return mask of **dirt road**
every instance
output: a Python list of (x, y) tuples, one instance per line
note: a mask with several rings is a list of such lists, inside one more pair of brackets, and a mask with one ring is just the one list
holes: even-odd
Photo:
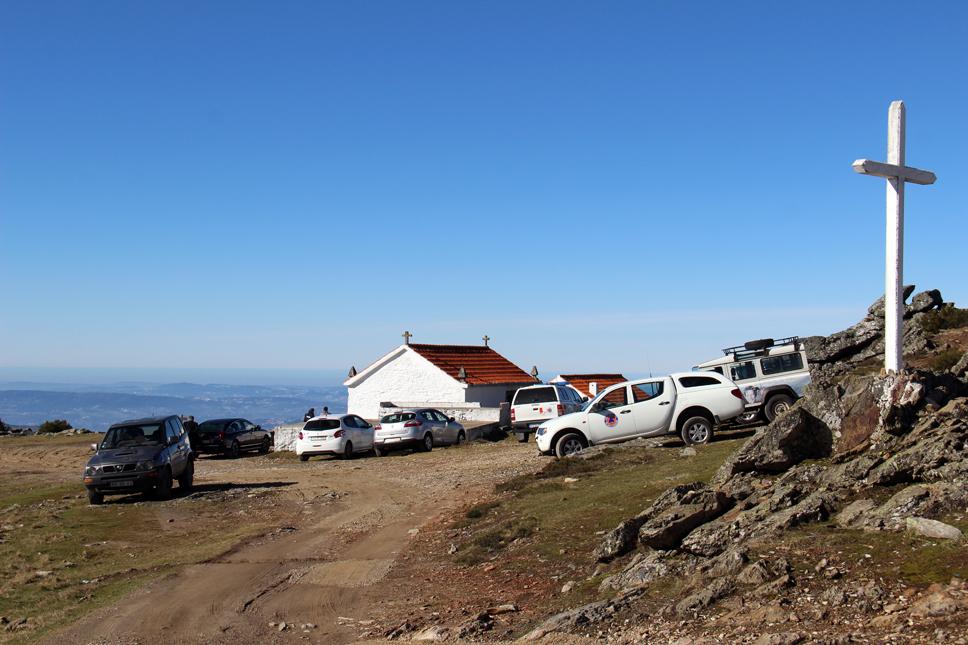
[[(423, 453), (361, 458), (350, 461), (324, 459), (303, 463), (275, 455), (230, 460), (202, 458), (196, 467), (196, 480), (199, 484), (230, 482), (249, 485), (267, 481), (293, 482), (280, 495), (276, 528), (211, 560), (184, 568), (151, 583), (110, 606), (99, 609), (71, 627), (46, 639), (48, 643), (154, 643), (162, 640), (181, 643), (350, 642), (376, 635), (382, 606), (393, 601), (381, 593), (381, 581), (390, 572), (422, 525), (491, 489), (494, 483), (538, 468), (545, 462), (536, 455), (533, 446), (505, 442), (498, 444), (478, 444)], [(49, 468), (51, 463), (35, 455), (18, 453), (17, 462), (26, 467)], [(61, 466), (84, 459), (66, 449), (56, 455)], [(158, 503), (158, 513), (166, 512), (167, 503)], [(288, 623), (282, 632), (276, 625)]]

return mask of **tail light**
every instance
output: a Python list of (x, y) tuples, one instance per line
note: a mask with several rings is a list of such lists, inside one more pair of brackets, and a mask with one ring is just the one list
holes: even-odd
[(333, 436), (336, 438), (339, 438), (343, 436), (344, 432), (342, 429), (340, 429), (336, 431)]
[(515, 411), (516, 410), (512, 407), (510, 411), (510, 417), (511, 421), (514, 421), (516, 417)]
[(732, 395), (742, 400), (744, 400), (743, 394), (742, 393), (740, 389), (736, 388), (730, 391)]
[(419, 427), (421, 426), (421, 422), (417, 420), (413, 420), (406, 422), (404, 425), (405, 428)]
[(224, 431), (220, 431), (218, 435), (219, 440), (224, 440), (225, 438), (225, 433)]
[(382, 428), (383, 427), (379, 424), (378, 424), (374, 426), (374, 430), (377, 431), (381, 430)]
[(299, 440), (303, 440), (304, 438), (303, 432), (301, 430), (298, 434), (298, 438)]
[(560, 416), (564, 415), (564, 406), (562, 403), (558, 403), (557, 406), (557, 412), (558, 416)]

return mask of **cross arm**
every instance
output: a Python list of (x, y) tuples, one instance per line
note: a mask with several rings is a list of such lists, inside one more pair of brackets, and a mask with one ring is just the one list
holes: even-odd
[(858, 159), (851, 165), (857, 173), (887, 178), (899, 178), (907, 182), (923, 185), (933, 184), (936, 180), (935, 173), (910, 167), (890, 164), (863, 159)]

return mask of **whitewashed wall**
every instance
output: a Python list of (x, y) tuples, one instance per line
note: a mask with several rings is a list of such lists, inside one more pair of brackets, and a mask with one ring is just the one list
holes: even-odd
[(454, 403), (464, 402), (466, 390), (460, 383), (448, 376), (411, 349), (400, 354), (361, 382), (352, 387), (348, 387), (348, 411), (367, 419), (380, 418), (380, 402), (392, 402), (399, 405), (400, 400), (429, 406), (433, 402), (446, 401)]
[(279, 425), (273, 429), (274, 437), (274, 451), (295, 451), (295, 443), (299, 432), (305, 424), (301, 422), (299, 423)]
[(379, 417), (403, 409), (410, 409), (424, 407), (428, 407), (436, 409), (460, 422), (484, 422), (491, 423), (500, 421), (500, 407), (483, 407), (474, 404), (460, 405), (453, 402), (416, 401), (393, 401), (394, 407), (381, 407), (379, 411)]

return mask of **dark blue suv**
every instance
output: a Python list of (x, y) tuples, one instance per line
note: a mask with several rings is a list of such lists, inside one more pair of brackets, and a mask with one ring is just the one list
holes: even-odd
[(91, 504), (102, 504), (105, 494), (152, 493), (158, 499), (170, 499), (174, 479), (178, 481), (181, 489), (188, 490), (192, 487), (194, 472), (194, 458), (187, 435), (178, 416), (167, 416), (126, 421), (111, 426), (100, 443), (91, 445), (95, 452), (86, 465), (84, 472), (84, 481)]

